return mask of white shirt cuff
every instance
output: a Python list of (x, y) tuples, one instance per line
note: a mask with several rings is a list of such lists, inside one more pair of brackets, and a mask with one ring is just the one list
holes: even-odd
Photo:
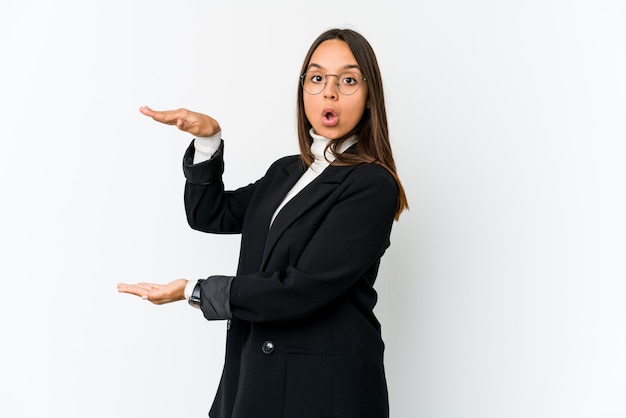
[(186, 286), (185, 285), (184, 295), (186, 300), (189, 300), (195, 287), (197, 283), (197, 280), (188, 280)]
[(193, 164), (197, 164), (209, 160), (215, 152), (219, 147), (221, 143), (221, 131), (209, 137), (198, 137), (194, 139), (194, 155)]

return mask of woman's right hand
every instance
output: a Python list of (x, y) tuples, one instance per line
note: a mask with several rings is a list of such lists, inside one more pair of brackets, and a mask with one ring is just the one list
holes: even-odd
[(176, 110), (156, 111), (147, 106), (143, 106), (139, 109), (142, 114), (150, 117), (154, 120), (169, 125), (176, 125), (181, 130), (189, 133), (197, 137), (208, 137), (220, 132), (221, 129), (218, 122), (209, 116), (182, 108)]

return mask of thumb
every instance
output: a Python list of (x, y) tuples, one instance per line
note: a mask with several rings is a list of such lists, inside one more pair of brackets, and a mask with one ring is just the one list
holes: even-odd
[(151, 117), (155, 114), (155, 111), (148, 106), (146, 105), (144, 105), (139, 108), (139, 110), (140, 112), (145, 115)]

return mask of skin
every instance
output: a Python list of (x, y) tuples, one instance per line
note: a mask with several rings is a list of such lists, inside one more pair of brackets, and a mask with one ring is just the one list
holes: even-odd
[[(323, 91), (316, 95), (304, 94), (304, 106), (306, 115), (316, 134), (332, 139), (341, 138), (350, 132), (360, 120), (366, 108), (368, 93), (367, 85), (365, 81), (354, 95), (346, 96), (339, 93), (336, 84), (336, 77), (330, 76)], [(209, 137), (221, 131), (219, 122), (209, 116), (182, 108), (174, 110), (156, 111), (146, 106), (141, 106), (140, 112), (158, 122), (176, 127), (197, 137)], [(313, 54), (308, 67), (309, 70), (318, 70), (325, 74), (339, 74), (348, 69), (360, 73), (356, 60), (345, 41), (329, 40), (320, 44)], [(118, 292), (135, 295), (158, 305), (185, 299), (184, 290), (188, 281), (181, 278), (165, 284), (140, 282), (135, 284), (118, 283)], [(332, 122), (325, 116), (330, 110), (334, 115)]]
[[(343, 137), (355, 127), (362, 117), (366, 107), (368, 91), (367, 82), (363, 82), (358, 91), (354, 95), (344, 96), (338, 92), (336, 84), (337, 78), (330, 75), (323, 91), (318, 95), (303, 94), (305, 113), (316, 134), (332, 139), (337, 139)], [(329, 40), (320, 44), (311, 57), (307, 71), (318, 70), (325, 74), (339, 74), (344, 71), (349, 70), (360, 73), (357, 62), (346, 42), (339, 40)], [(337, 123), (333, 126), (325, 126), (324, 121), (325, 115), (330, 108), (336, 113)]]

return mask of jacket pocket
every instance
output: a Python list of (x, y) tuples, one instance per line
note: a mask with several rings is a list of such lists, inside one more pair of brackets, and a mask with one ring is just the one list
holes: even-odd
[(360, 361), (356, 354), (344, 351), (324, 350), (313, 350), (294, 348), (286, 348), (284, 352), (286, 360), (286, 385), (284, 418), (291, 418), (345, 418), (352, 415), (344, 415), (347, 411), (355, 406), (353, 401), (358, 397), (350, 393), (353, 389), (346, 382), (358, 375)]

